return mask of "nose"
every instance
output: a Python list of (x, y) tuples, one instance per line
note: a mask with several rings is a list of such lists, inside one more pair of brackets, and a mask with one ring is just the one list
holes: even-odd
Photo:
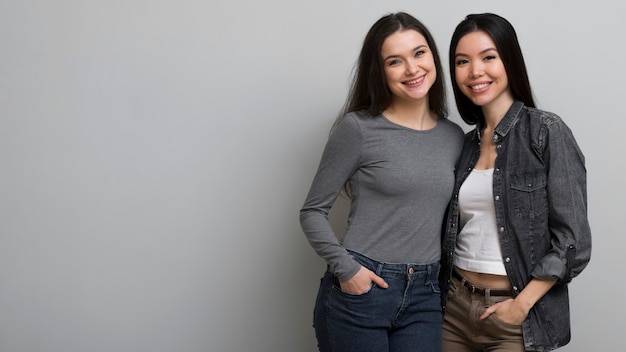
[(479, 77), (483, 75), (484, 73), (484, 69), (481, 63), (472, 63), (471, 67), (470, 72), (471, 77)]
[(409, 75), (416, 73), (419, 69), (419, 67), (417, 63), (411, 60), (407, 60), (406, 65), (406, 73)]

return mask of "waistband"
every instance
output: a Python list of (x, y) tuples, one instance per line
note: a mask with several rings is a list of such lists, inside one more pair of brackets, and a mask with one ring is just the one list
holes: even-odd
[(348, 251), (360, 264), (379, 275), (385, 273), (385, 274), (408, 275), (420, 274), (429, 277), (437, 278), (439, 270), (439, 262), (425, 264), (415, 263), (387, 263), (378, 261), (354, 251), (348, 250)]
[(491, 296), (513, 296), (513, 291), (509, 289), (495, 289), (487, 288), (476, 286), (463, 277), (457, 270), (453, 270), (452, 276), (460, 282), (462, 287), (463, 287), (473, 294), (484, 295), (488, 293)]

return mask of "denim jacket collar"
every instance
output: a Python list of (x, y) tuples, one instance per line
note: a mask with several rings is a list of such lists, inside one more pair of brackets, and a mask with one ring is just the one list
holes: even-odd
[[(519, 114), (524, 106), (523, 102), (519, 101), (514, 101), (514, 102), (509, 109), (501, 121), (499, 122), (494, 131), (493, 139), (495, 143), (501, 138), (505, 137), (519, 118)], [(480, 131), (484, 128), (482, 121), (479, 121), (476, 128), (475, 133), (479, 141), (480, 139)]]

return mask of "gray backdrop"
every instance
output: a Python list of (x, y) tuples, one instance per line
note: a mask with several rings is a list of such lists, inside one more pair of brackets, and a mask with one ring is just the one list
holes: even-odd
[[(621, 351), (625, 328), (622, 271), (624, 264), (624, 171), (621, 151), (625, 150), (623, 107), (625, 74), (622, 38), (625, 30), (620, 2), (522, 1), (303, 1), (285, 0), (220, 2), (185, 0), (20, 1), (2, 0), (0, 8), (0, 352), (199, 351), (315, 351), (311, 309), (324, 265), (307, 243), (299, 227), (298, 214), (318, 162), (330, 125), (344, 100), (351, 71), (366, 31), (377, 18), (390, 11), (405, 10), (424, 21), (434, 34), (446, 68), (449, 39), (455, 26), (467, 13), (490, 11), (506, 16), (518, 30), (539, 105), (562, 116), (572, 128), (588, 160), (589, 214), (595, 240), (591, 265), (571, 284), (573, 340), (563, 351)], [(344, 201), (333, 212), (333, 220), (340, 229), (346, 206)], [(450, 118), (462, 124), (452, 103)]]

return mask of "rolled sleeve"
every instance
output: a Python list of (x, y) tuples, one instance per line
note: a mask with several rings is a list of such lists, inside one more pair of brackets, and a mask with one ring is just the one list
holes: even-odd
[(590, 260), (591, 248), (591, 233), (587, 213), (587, 186), (585, 162), (584, 156), (575, 140), (571, 131), (557, 116), (546, 126), (546, 131), (541, 142), (545, 144), (545, 149), (543, 157), (548, 171), (548, 195), (549, 217), (548, 221), (551, 240), (551, 248), (532, 270), (531, 275), (539, 279), (557, 279), (561, 283), (568, 283), (584, 269)]

